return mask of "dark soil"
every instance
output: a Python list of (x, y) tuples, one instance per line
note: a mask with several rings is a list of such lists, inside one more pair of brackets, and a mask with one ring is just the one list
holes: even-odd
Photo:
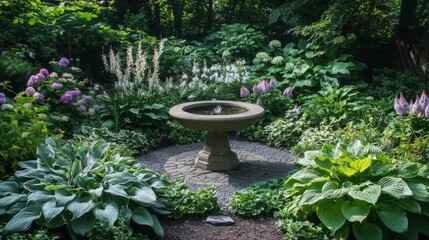
[(216, 226), (205, 222), (205, 218), (201, 219), (187, 218), (179, 220), (169, 219), (162, 219), (160, 222), (164, 229), (165, 233), (163, 240), (282, 240), (282, 233), (275, 226), (275, 218), (271, 217), (249, 218), (245, 218), (232, 215), (233, 220), (235, 221), (235, 225), (223, 226)]

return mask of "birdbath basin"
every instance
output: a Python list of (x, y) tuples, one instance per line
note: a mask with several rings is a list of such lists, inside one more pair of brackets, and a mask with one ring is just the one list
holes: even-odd
[(239, 130), (253, 125), (258, 119), (264, 115), (264, 109), (257, 105), (248, 103), (232, 101), (198, 101), (180, 104), (173, 107), (169, 110), (169, 114), (176, 119), (179, 124), (186, 128), (203, 131), (208, 131), (208, 137), (203, 150), (199, 151), (195, 161), (195, 167), (201, 168), (213, 171), (224, 171), (233, 169), (238, 165), (239, 161), (236, 153), (231, 150), (227, 134), (227, 131)]

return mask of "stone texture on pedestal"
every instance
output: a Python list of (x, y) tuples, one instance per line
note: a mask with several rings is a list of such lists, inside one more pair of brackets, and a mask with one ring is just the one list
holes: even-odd
[(236, 153), (232, 151), (226, 152), (227, 153), (217, 154), (211, 153), (204, 150), (200, 151), (199, 152), (195, 160), (195, 167), (204, 169), (212, 171), (220, 171), (231, 170), (236, 167), (239, 163), (239, 161)]
[(262, 156), (253, 154), (249, 152), (241, 150), (234, 150), (236, 153), (239, 161), (237, 168), (227, 171), (211, 171), (204, 169), (194, 167), (194, 162), (198, 151), (191, 151), (182, 153), (169, 158), (164, 165), (164, 168), (168, 175), (173, 178), (184, 178), (187, 183), (203, 185), (213, 185), (215, 186), (233, 184), (242, 184), (258, 178), (266, 174), (269, 169), (269, 164)]

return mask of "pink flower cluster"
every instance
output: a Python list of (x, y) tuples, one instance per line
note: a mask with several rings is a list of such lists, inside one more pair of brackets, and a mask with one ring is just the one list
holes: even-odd
[(429, 117), (429, 98), (424, 90), (423, 91), (420, 97), (418, 96), (417, 95), (415, 101), (411, 100), (409, 104), (401, 92), (399, 97), (395, 96), (394, 104), (394, 108), (396, 112), (399, 116), (401, 116), (407, 113), (412, 114), (418, 114), (419, 117), (423, 115), (423, 114), (427, 117)]
[(4, 93), (0, 92), (0, 105), (4, 104), (5, 102), (6, 104), (6, 98)]
[[(277, 84), (275, 79), (271, 79), (269, 83), (265, 80), (263, 80), (259, 83), (258, 84), (254, 84), (253, 89), (253, 94), (262, 94), (267, 92), (271, 89), (273, 89), (277, 88)], [(242, 97), (246, 97), (250, 95), (250, 91), (244, 86), (242, 86), (240, 90), (240, 96)], [(290, 87), (285, 88), (281, 95), (285, 96), (292, 97), (292, 91), (293, 91), (292, 87), (288, 86)]]
[(28, 88), (29, 87), (31, 87), (36, 83), (44, 81), (45, 79), (49, 77), (49, 73), (47, 69), (41, 69), (36, 75), (32, 75), (29, 79), (27, 83)]

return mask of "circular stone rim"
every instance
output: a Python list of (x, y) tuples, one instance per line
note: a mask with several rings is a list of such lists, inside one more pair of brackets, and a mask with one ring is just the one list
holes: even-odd
[[(258, 118), (264, 115), (265, 109), (258, 105), (249, 103), (234, 101), (227, 101), (216, 100), (212, 101), (200, 101), (190, 102), (179, 104), (174, 106), (169, 110), (169, 114), (173, 117), (177, 119), (190, 120), (196, 121), (211, 122), (225, 121), (232, 120), (251, 119)], [(196, 114), (185, 111), (193, 108), (207, 106), (211, 105), (219, 105), (237, 107), (242, 108), (248, 110), (245, 112), (236, 114), (224, 115), (210, 115)]]

